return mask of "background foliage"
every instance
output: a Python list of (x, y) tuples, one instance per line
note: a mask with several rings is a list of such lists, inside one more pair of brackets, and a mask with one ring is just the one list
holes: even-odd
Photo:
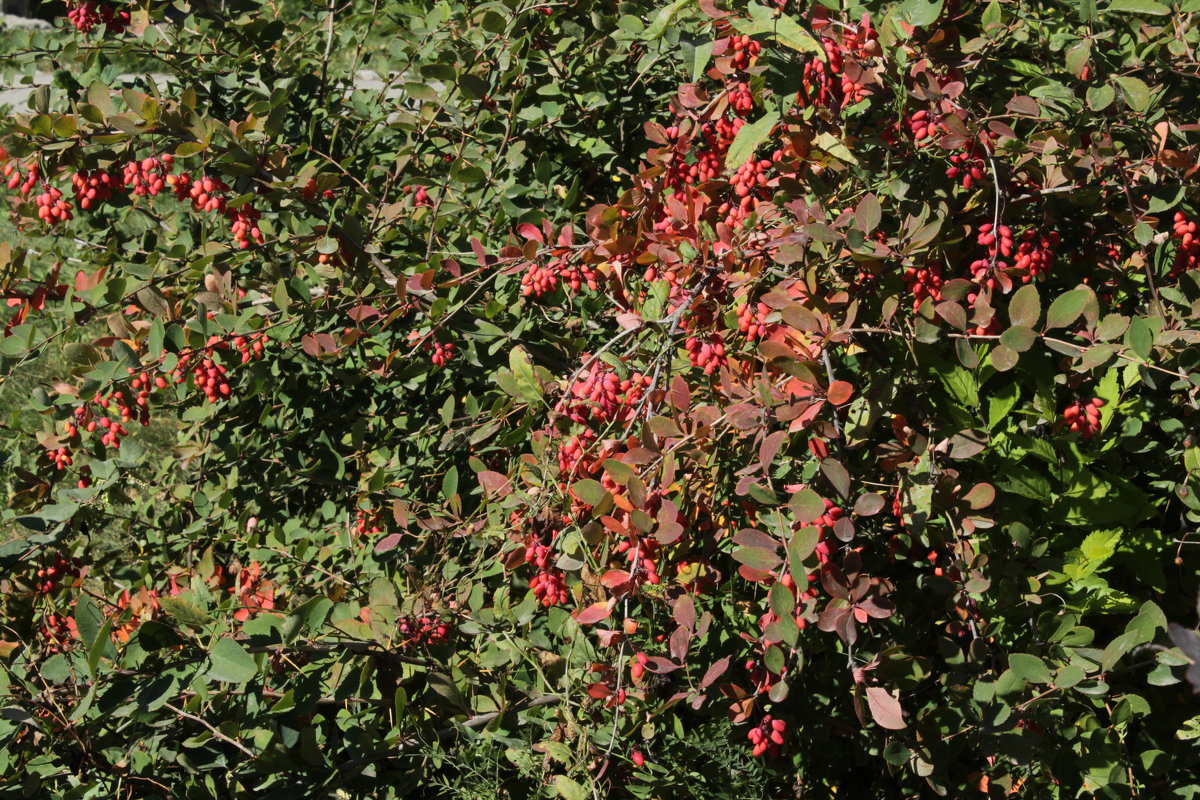
[(52, 31), (4, 31), (4, 78), (41, 86), (2, 126), (5, 197), (0, 404), (3, 408), (0, 775), (6, 794), (29, 797), (805, 797), (1197, 797), (1200, 638), (1195, 634), (1200, 400), (1200, 242), (1196, 241), (1197, 83), (1195, 1), (870, 3), (842, 6), (701, 2), (71, 3)]

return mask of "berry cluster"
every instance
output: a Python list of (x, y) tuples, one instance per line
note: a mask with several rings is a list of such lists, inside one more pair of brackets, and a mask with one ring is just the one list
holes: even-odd
[(125, 192), (125, 186), (108, 171), (98, 169), (96, 170), (83, 170), (75, 173), (72, 177), (75, 199), (81, 209), (88, 210), (108, 201), (115, 192), (121, 193)]
[(770, 159), (751, 159), (740, 167), (731, 180), (731, 187), (734, 197), (718, 206), (718, 214), (725, 214), (725, 223), (731, 227), (735, 227), (753, 211), (770, 180), (766, 172), (782, 155), (782, 151), (776, 151)]
[(124, 32), (130, 23), (132, 14), (127, 10), (117, 11), (110, 4), (91, 0), (72, 0), (68, 5), (67, 18), (81, 33), (90, 34), (97, 25), (104, 25), (109, 34), (119, 34)]
[(1064, 408), (1062, 419), (1070, 431), (1079, 433), (1082, 439), (1091, 439), (1099, 432), (1101, 421), (1100, 409), (1104, 407), (1105, 403), (1101, 398), (1094, 398), (1089, 401), (1078, 400)]
[(973, 184), (984, 179), (986, 175), (986, 169), (984, 145), (977, 141), (964, 145), (964, 149), (949, 156), (951, 166), (946, 169), (946, 176), (952, 180), (957, 179), (964, 189), (970, 190)]
[(60, 552), (55, 554), (50, 563), (36, 571), (37, 583), (35, 591), (41, 594), (51, 594), (63, 586), (76, 586), (82, 574), (83, 561), (78, 558), (67, 556)]
[(858, 103), (870, 94), (864, 67), (878, 52), (878, 34), (873, 28), (866, 14), (857, 26), (843, 27), (838, 34), (828, 19), (828, 11), (819, 7), (813, 21), (813, 30), (820, 34), (820, 40), (827, 59), (810, 58), (806, 63), (802, 75), (802, 89), (797, 95), (797, 103), (802, 107), (813, 105), (839, 110), (843, 105)]
[(557, 459), (561, 475), (565, 478), (569, 476), (589, 474), (594, 471), (594, 457), (584, 462), (585, 453), (595, 443), (596, 435), (590, 431), (585, 431), (580, 434), (570, 436), (559, 446)]
[(1176, 212), (1173, 219), (1172, 236), (1178, 243), (1170, 276), (1175, 277), (1185, 271), (1200, 268), (1200, 239), (1197, 235), (1197, 223), (1182, 212)]
[[(748, 35), (735, 35), (724, 40), (724, 46), (720, 53), (729, 53), (730, 65), (733, 70), (744, 71), (754, 66), (762, 49), (761, 43), (753, 39)], [(717, 47), (714, 47), (714, 52), (717, 53)]]
[(382, 522), (382, 512), (378, 510), (369, 511), (360, 508), (356, 510), (355, 520), (351, 530), (356, 536), (363, 537), (371, 537), (384, 532), (384, 530), (381, 526)]
[(727, 364), (726, 350), (723, 338), (719, 333), (714, 332), (705, 337), (691, 336), (686, 341), (686, 347), (691, 365), (702, 368), (706, 375), (710, 375)]
[(783, 720), (773, 719), (771, 715), (765, 715), (758, 725), (750, 729), (747, 737), (752, 744), (752, 754), (756, 757), (765, 756), (770, 758), (777, 757), (785, 740), (786, 724)]
[[(253, 334), (249, 336), (238, 336), (229, 341), (213, 334), (204, 348), (182, 352), (172, 373), (176, 385), (186, 381), (188, 372), (192, 374), (194, 384), (205, 396), (209, 402), (215, 402), (230, 395), (231, 391), (226, 367), (215, 360), (216, 352), (229, 349), (231, 345), (240, 353), (241, 363), (261, 359), (268, 339), (265, 334)], [(166, 381), (159, 376), (154, 383), (160, 387)]]
[(747, 117), (752, 113), (754, 106), (754, 98), (749, 83), (745, 81), (734, 81), (729, 82), (727, 91), (730, 104), (736, 114), (742, 117)]
[(421, 341), (421, 350), (430, 353), (430, 361), (436, 367), (444, 367), (456, 356), (457, 348), (453, 342), (439, 342), (431, 336), (424, 336), (417, 331), (411, 331), (408, 336), (408, 340), (414, 343)]
[(650, 384), (650, 378), (640, 373), (635, 373), (628, 378), (622, 379), (609, 365), (597, 364), (581, 372), (578, 378), (568, 389), (567, 398), (569, 404), (567, 413), (570, 418), (579, 423), (592, 423), (601, 425), (616, 421), (626, 421)]
[(1041, 234), (1030, 228), (1021, 234), (1019, 238), (1013, 267), (1020, 273), (1022, 281), (1026, 283), (1046, 275), (1054, 264), (1054, 249), (1062, 239), (1056, 231)]
[(642, 537), (632, 533), (629, 537), (618, 543), (614, 549), (615, 554), (625, 554), (629, 564), (630, 574), (630, 582), (635, 585), (646, 583), (658, 586), (661, 582), (661, 578), (658, 572), (658, 554), (662, 547), (657, 540), (649, 537)]
[(573, 263), (564, 256), (559, 256), (544, 266), (531, 261), (526, 272), (521, 278), (522, 294), (526, 296), (540, 297), (557, 289), (560, 282), (576, 293), (585, 285), (594, 292), (599, 288), (598, 275), (590, 265)]
[(67, 651), (73, 648), (76, 642), (80, 641), (81, 637), (75, 620), (73, 616), (55, 612), (49, 612), (44, 616), (39, 632), (44, 642), (44, 649), (47, 654), (53, 654)]
[(413, 203), (415, 207), (433, 207), (433, 201), (424, 185), (411, 185), (405, 187), (404, 192), (413, 194)]
[(813, 524), (817, 527), (819, 534), (819, 540), (815, 551), (818, 558), (819, 563), (823, 565), (829, 562), (835, 546), (834, 542), (836, 541), (832, 535), (832, 530), (837, 521), (845, 515), (845, 511), (827, 499), (822, 499), (827, 511)]
[(922, 109), (906, 117), (903, 121), (908, 133), (918, 148), (924, 147), (933, 141), (935, 136), (949, 132), (941, 120), (941, 115), (935, 113), (931, 114), (927, 109)]
[(248, 202), (235, 209), (226, 210), (226, 213), (231, 221), (231, 232), (240, 249), (248, 249), (251, 245), (251, 240), (259, 245), (265, 241), (257, 222), (261, 217), (261, 213)]
[(47, 455), (57, 470), (62, 471), (71, 465), (73, 461), (70, 451), (67, 447), (61, 447), (48, 450)]
[(932, 262), (923, 267), (908, 267), (903, 274), (903, 279), (913, 297), (913, 309), (916, 310), (927, 297), (936, 302), (941, 300), (941, 289), (944, 282), (942, 265), (936, 262)]
[(106, 414), (94, 411), (87, 403), (76, 407), (71, 418), (64, 423), (65, 434), (70, 438), (78, 437), (81, 430), (91, 433), (99, 430), (103, 431), (100, 439), (101, 445), (118, 450), (122, 440), (129, 432), (124, 423), (137, 419), (144, 425), (149, 425), (149, 414), (145, 399), (149, 392), (139, 391), (139, 397), (143, 402), (129, 403), (130, 398), (121, 390), (117, 390), (108, 395), (95, 394), (91, 403), (103, 409), (108, 409), (115, 403), (120, 419), (116, 421)]
[[(986, 249), (986, 255), (973, 261), (969, 266), (972, 280), (982, 289), (993, 291), (998, 285), (996, 276), (998, 272), (1007, 269), (1008, 265), (1004, 260), (1010, 257), (1014, 249), (1014, 241), (1011, 229), (1006, 225), (1001, 225), (997, 228), (990, 222), (979, 225), (976, 241)], [(974, 302), (974, 295), (969, 295), (968, 300)]]
[[(692, 163), (677, 157), (671, 160), (665, 181), (668, 187), (677, 190), (718, 179), (723, 175), (725, 155), (745, 120), (740, 118), (727, 119), (722, 117), (704, 122), (698, 130), (703, 145), (694, 151), (695, 159)], [(665, 129), (666, 136), (674, 141), (685, 133), (679, 125), (673, 125)], [(683, 200), (681, 195), (676, 197)]]
[(198, 212), (208, 212), (227, 213), (226, 205), (227, 199), (225, 194), (230, 189), (224, 182), (217, 178), (205, 176), (195, 179), (186, 171), (177, 176), (168, 176), (166, 181), (172, 188), (177, 198), (182, 201), (190, 201), (194, 210)]
[(748, 302), (740, 306), (737, 313), (739, 329), (746, 337), (749, 342), (761, 338), (769, 338), (778, 327), (778, 323), (768, 323), (767, 318), (772, 313), (772, 309), (764, 303), (759, 302), (753, 305)]
[(165, 154), (160, 157), (156, 156), (149, 156), (139, 161), (135, 160), (127, 163), (123, 169), (122, 182), (137, 196), (157, 196), (166, 186), (167, 176), (173, 171), (174, 157), (170, 154)]
[(36, 196), (35, 201), (38, 208), (37, 215), (42, 221), (51, 226), (72, 219), (71, 207), (70, 203), (62, 199), (63, 194), (58, 188), (51, 186), (46, 186), (43, 192)]
[(3, 175), (7, 180), (7, 189), (16, 190), (22, 195), (28, 195), (38, 183), (40, 176), (39, 166), (35, 163), (30, 165), (24, 172), (19, 162), (11, 161), (4, 165)]
[[(318, 193), (319, 189), (316, 179), (309, 179), (305, 185), (301, 190), (301, 194), (307, 199), (315, 199)], [(332, 200), (335, 196), (333, 189), (327, 189), (320, 193), (325, 200)]]
[(410, 615), (401, 619), (398, 624), (398, 631), (403, 640), (402, 645), (410, 648), (423, 646), (444, 644), (450, 641), (453, 630), (452, 625), (433, 613), (426, 613), (419, 615)]
[(526, 561), (539, 570), (530, 581), (530, 586), (540, 604), (545, 607), (566, 603), (569, 598), (564, 573), (553, 565), (551, 558), (552, 553), (551, 546), (532, 541), (527, 546), (525, 552)]

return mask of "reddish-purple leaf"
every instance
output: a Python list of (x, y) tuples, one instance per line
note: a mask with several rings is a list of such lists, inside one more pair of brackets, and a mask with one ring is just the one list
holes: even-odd
[(395, 548), (401, 541), (403, 535), (396, 533), (391, 533), (379, 540), (374, 547), (374, 552), (379, 553), (385, 553)]
[(885, 728), (892, 730), (900, 730), (906, 727), (903, 715), (903, 711), (899, 700), (883, 687), (866, 687), (866, 694), (869, 708), (872, 716), (878, 724)]
[(485, 470), (478, 474), (478, 479), (486, 494), (495, 494), (501, 497), (510, 493), (511, 489), (508, 478), (504, 475), (498, 472)]
[(684, 595), (674, 602), (672, 610), (673, 617), (678, 624), (690, 630), (694, 629), (696, 621), (695, 603), (689, 595)]
[(700, 688), (706, 688), (712, 684), (726, 672), (730, 664), (731, 658), (726, 656), (715, 663), (707, 669), (699, 684)]

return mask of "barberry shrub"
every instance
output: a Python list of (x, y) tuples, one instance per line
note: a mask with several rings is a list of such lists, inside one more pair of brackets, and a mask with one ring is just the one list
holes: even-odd
[(785, 2), (467, 3), (71, 2), (53, 30), (5, 33), (3, 70), (40, 86), (0, 127), (3, 169), (2, 518), (0, 783), (6, 796), (743, 797), (1196, 797), (1200, 791), (1195, 525), (1200, 521), (1200, 274), (1195, 3), (873, 2), (838, 8)]

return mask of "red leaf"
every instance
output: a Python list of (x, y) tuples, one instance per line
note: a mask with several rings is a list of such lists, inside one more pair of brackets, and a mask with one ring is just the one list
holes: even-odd
[(504, 475), (498, 472), (485, 470), (478, 474), (479, 481), (485, 492), (489, 494), (497, 494), (502, 497), (510, 493), (511, 489), (508, 478)]
[(760, 446), (758, 455), (760, 466), (765, 472), (774, 460), (788, 434), (784, 429), (770, 434), (764, 438)]
[(516, 228), (517, 233), (525, 239), (535, 241), (542, 244), (544, 241), (542, 233), (537, 227), (529, 223), (522, 223)]
[(576, 619), (581, 624), (593, 624), (608, 618), (611, 613), (611, 601), (604, 601), (595, 603), (577, 614)]
[(690, 596), (684, 595), (677, 600), (672, 609), (673, 616), (676, 622), (681, 626), (690, 630), (694, 629), (696, 620), (695, 604)]
[(608, 570), (600, 579), (601, 584), (607, 588), (613, 589), (629, 583), (630, 578), (630, 573), (622, 570)]
[(770, 550), (778, 550), (779, 542), (767, 534), (756, 529), (747, 528), (739, 531), (733, 538), (734, 543), (739, 545)]
[(669, 636), (668, 647), (669, 651), (673, 657), (680, 661), (685, 661), (687, 653), (689, 641), (691, 637), (691, 631), (687, 628), (681, 625)]
[(965, 495), (964, 499), (973, 510), (977, 510), (988, 507), (995, 500), (996, 494), (995, 488), (991, 485), (986, 483), (978, 483)]
[(738, 567), (738, 574), (744, 579), (753, 582), (762, 583), (772, 579), (775, 577), (774, 573), (755, 569), (744, 564)]
[(867, 687), (866, 692), (869, 708), (875, 721), (883, 727), (892, 730), (900, 730), (905, 728), (906, 724), (903, 717), (903, 711), (898, 699), (882, 687)]
[(681, 668), (676, 664), (665, 658), (656, 656), (652, 656), (647, 658), (645, 666), (648, 671), (660, 674), (665, 674)]
[(849, 383), (845, 381), (834, 381), (829, 387), (827, 394), (828, 401), (835, 405), (841, 405), (849, 401), (854, 392), (854, 387)]
[(708, 668), (701, 680), (699, 685), (702, 689), (708, 687), (726, 672), (730, 664), (731, 657), (727, 656), (718, 661)]

